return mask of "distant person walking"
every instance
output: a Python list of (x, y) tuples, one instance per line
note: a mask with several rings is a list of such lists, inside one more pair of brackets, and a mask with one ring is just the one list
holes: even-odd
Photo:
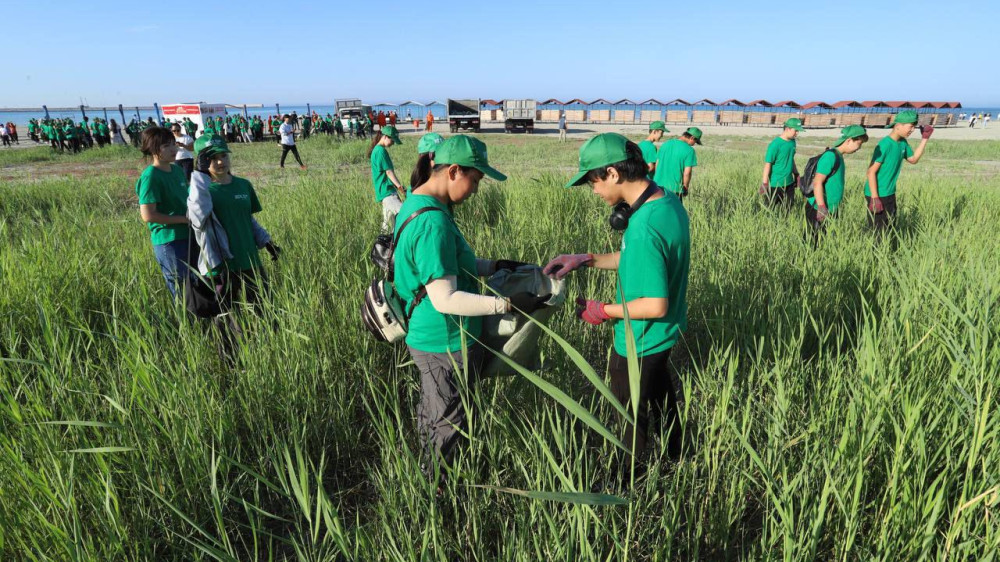
[(892, 226), (897, 213), (895, 192), (897, 180), (904, 160), (912, 164), (917, 164), (922, 156), (928, 140), (934, 131), (933, 126), (925, 126), (920, 128), (922, 139), (915, 152), (906, 140), (916, 128), (918, 117), (916, 111), (908, 110), (897, 114), (893, 122), (891, 133), (877, 144), (868, 169), (865, 191), (869, 212), (868, 218), (869, 226), (879, 233)]
[(194, 139), (186, 134), (182, 133), (182, 129), (180, 123), (175, 123), (171, 126), (171, 130), (178, 148), (175, 161), (184, 171), (187, 181), (190, 182), (192, 172), (194, 168), (193, 149)]
[(294, 133), (291, 116), (286, 114), (284, 117), (284, 123), (279, 127), (278, 131), (280, 135), (280, 143), (282, 147), (282, 151), (280, 161), (280, 166), (283, 170), (286, 157), (289, 151), (293, 154), (301, 169), (305, 170), (306, 168), (301, 159), (295, 144)]
[(697, 166), (697, 157), (693, 146), (701, 144), (702, 131), (696, 127), (690, 127), (678, 138), (672, 139), (664, 143), (659, 150), (653, 181), (662, 188), (676, 194), (681, 200), (688, 195), (693, 173), (693, 168)]
[(984, 130), (988, 125), (991, 119), (991, 114), (987, 113), (984, 118), (984, 122), (983, 126)]
[(426, 131), (428, 132), (432, 131), (433, 124), (434, 120), (434, 115), (429, 109), (426, 116)]
[(4, 123), (0, 123), (0, 138), (2, 141), (3, 146), (7, 147), (11, 146), (10, 134), (7, 125)]
[(114, 119), (110, 119), (110, 124), (111, 144), (116, 145), (125, 145), (126, 143), (124, 138), (120, 127)]
[(382, 232), (391, 232), (395, 225), (395, 219), (402, 205), (402, 200), (400, 196), (403, 192), (403, 187), (394, 170), (394, 166), (386, 148), (396, 144), (402, 144), (395, 127), (387, 126), (382, 131), (374, 133), (368, 153), (371, 165), (371, 173), (376, 202), (381, 203), (383, 215)]
[(808, 198), (805, 204), (805, 217), (814, 235), (814, 247), (818, 242), (819, 235), (824, 229), (826, 220), (831, 216), (835, 216), (840, 206), (844, 193), (846, 171), (844, 156), (857, 152), (868, 139), (865, 129), (859, 125), (850, 125), (842, 129), (840, 137), (834, 145), (823, 153), (817, 163), (813, 180), (813, 196)]
[(136, 183), (135, 190), (138, 196), (140, 215), (148, 228), (155, 256), (170, 292), (175, 298), (190, 274), (188, 264), (195, 262), (189, 242), (189, 222), (186, 216), (188, 191), (188, 182), (181, 167), (174, 164), (178, 146), (173, 134), (167, 129), (153, 126), (144, 130), (141, 136), (141, 151), (153, 163), (145, 169)]
[(665, 133), (670, 132), (666, 128), (663, 121), (655, 121), (650, 124), (647, 138), (637, 144), (641, 151), (648, 168), (647, 179), (652, 180), (655, 173), (658, 150), (655, 143), (660, 141)]
[(759, 193), (763, 198), (766, 205), (772, 207), (783, 204), (789, 206), (793, 204), (799, 178), (799, 174), (794, 160), (797, 148), (796, 139), (798, 133), (804, 130), (800, 118), (791, 118), (785, 121), (781, 135), (772, 140), (768, 147), (765, 155), (762, 182)]
[(559, 138), (560, 142), (565, 142), (567, 137), (567, 126), (565, 113), (564, 111), (560, 111), (558, 123)]
[(971, 114), (969, 120), (969, 128), (973, 128), (975, 127), (976, 119), (977, 118), (976, 114)]
[(12, 142), (19, 145), (19, 139), (16, 124), (12, 122), (8, 122), (7, 125), (10, 137)]

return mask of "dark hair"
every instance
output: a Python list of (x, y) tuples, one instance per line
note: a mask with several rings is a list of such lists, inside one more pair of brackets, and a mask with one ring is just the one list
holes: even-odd
[(627, 158), (625, 160), (594, 169), (589, 171), (586, 177), (588, 181), (602, 181), (608, 177), (607, 168), (614, 168), (622, 180), (627, 182), (638, 181), (646, 178), (648, 171), (648, 166), (645, 161), (640, 148), (633, 142), (627, 141), (625, 148)]
[(685, 132), (682, 134), (682, 138), (688, 139), (693, 138), (691, 134), (687, 132)]
[(166, 128), (153, 126), (142, 131), (140, 145), (141, 152), (145, 155), (151, 157), (159, 152), (160, 147), (168, 144), (172, 145), (176, 142), (171, 132)]
[(868, 141), (869, 137), (866, 132), (866, 134), (860, 135), (856, 137), (851, 138), (850, 140), (859, 140), (863, 143)]
[(414, 169), (410, 177), (410, 181), (411, 189), (415, 189), (426, 182), (430, 178), (432, 171), (431, 161), (433, 160), (434, 152), (427, 152), (419, 155)]
[(376, 145), (380, 142), (383, 137), (382, 133), (379, 131), (374, 134), (371, 142), (367, 152), (367, 157), (370, 159), (373, 151)]

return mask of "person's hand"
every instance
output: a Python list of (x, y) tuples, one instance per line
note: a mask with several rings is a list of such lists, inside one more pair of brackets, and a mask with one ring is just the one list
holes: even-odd
[(600, 325), (611, 318), (605, 311), (605, 304), (598, 301), (589, 300), (578, 297), (576, 300), (576, 316), (586, 322), (592, 325)]
[(763, 182), (762, 182), (758, 192), (759, 192), (760, 195), (766, 195), (768, 192), (770, 188), (769, 186), (769, 182), (765, 181)]
[(869, 211), (874, 214), (879, 214), (883, 212), (884, 208), (880, 198), (876, 197), (871, 197), (869, 205)]
[(272, 261), (276, 262), (279, 258), (282, 249), (272, 242), (265, 243), (265, 249), (271, 256)]
[(509, 312), (513, 312), (518, 311), (525, 314), (530, 314), (546, 306), (546, 302), (551, 298), (552, 294), (542, 295), (537, 295), (527, 292), (523, 292), (512, 295), (507, 299), (510, 305)]
[(558, 256), (549, 262), (542, 270), (543, 273), (557, 279), (561, 279), (571, 272), (581, 267), (590, 265), (594, 259), (593, 254), (564, 254)]
[(513, 271), (520, 267), (528, 264), (524, 262), (517, 261), (511, 260), (496, 260), (495, 265), (495, 271), (504, 270)]
[(687, 186), (683, 186), (682, 189), (681, 197), (687, 197), (689, 193), (688, 187)]
[(934, 131), (934, 127), (930, 125), (920, 126), (921, 137), (925, 140), (930, 138)]
[(824, 205), (821, 205), (816, 207), (816, 215), (817, 221), (822, 222), (829, 216), (829, 212), (828, 207)]
[(198, 155), (195, 167), (197, 171), (208, 174), (211, 161), (211, 155), (207, 153), (203, 149)]

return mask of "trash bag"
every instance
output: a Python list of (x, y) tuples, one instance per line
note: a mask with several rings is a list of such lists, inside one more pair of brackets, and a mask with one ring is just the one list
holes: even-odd
[[(538, 326), (519, 313), (489, 316), (484, 318), (482, 332), (483, 343), (490, 348), (505, 353), (521, 366), (533, 371), (540, 369), (539, 339), (543, 332)], [(487, 286), (503, 296), (509, 296), (519, 293), (526, 292), (536, 295), (551, 295), (545, 306), (531, 314), (532, 318), (545, 324), (565, 301), (564, 281), (552, 279), (542, 273), (541, 267), (534, 265), (523, 265), (514, 270), (499, 270), (487, 280)], [(512, 375), (516, 373), (508, 364), (494, 354), (488, 361), (482, 373), (487, 376)]]

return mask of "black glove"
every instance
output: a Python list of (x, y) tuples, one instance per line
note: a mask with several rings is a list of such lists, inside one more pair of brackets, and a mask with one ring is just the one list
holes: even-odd
[(526, 292), (521, 292), (508, 297), (512, 307), (511, 312), (519, 311), (525, 314), (530, 314), (535, 311), (546, 306), (545, 302), (551, 298), (551, 294), (537, 296), (532, 293)]
[(195, 168), (197, 171), (208, 174), (211, 161), (211, 155), (205, 151), (201, 151), (198, 155)]
[(282, 249), (272, 242), (267, 242), (264, 247), (268, 252), (271, 256), (272, 261), (276, 262), (278, 259)]
[(502, 270), (507, 270), (512, 271), (516, 270), (519, 266), (530, 265), (524, 262), (509, 260), (504, 260), (496, 260), (495, 264), (495, 268), (497, 271)]

